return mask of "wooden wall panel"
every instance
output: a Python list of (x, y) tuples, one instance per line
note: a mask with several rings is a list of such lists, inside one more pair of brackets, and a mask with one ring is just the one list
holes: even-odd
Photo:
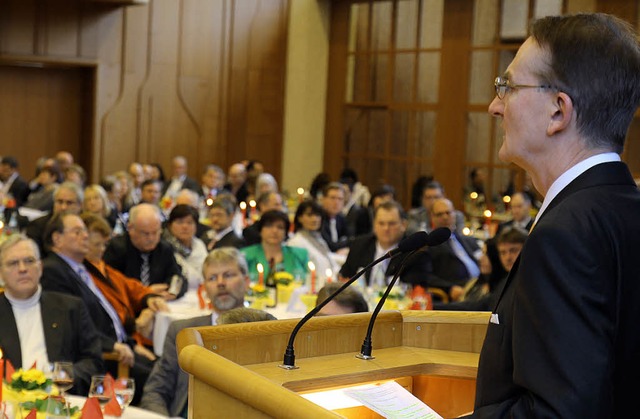
[[(131, 161), (158, 162), (169, 171), (171, 158), (178, 154), (185, 155), (190, 163), (190, 174), (199, 178), (202, 166), (212, 162), (225, 167), (243, 158), (261, 158), (276, 177), (280, 178), (288, 8), (288, 0), (157, 0), (141, 6), (121, 7), (77, 0), (7, 0), (0, 3), (0, 62), (16, 65), (25, 58), (34, 63), (58, 63), (70, 68), (80, 68), (84, 78), (80, 81), (82, 98), (90, 98), (90, 103), (82, 108), (82, 117), (77, 128), (81, 138), (75, 150), (80, 153), (93, 182), (106, 173), (126, 168)], [(22, 162), (33, 161), (40, 156), (25, 151), (16, 155)], [(33, 123), (25, 113), (15, 126), (28, 126)], [(37, 92), (23, 100), (38, 103)], [(8, 153), (6, 147), (0, 146), (0, 155)]]

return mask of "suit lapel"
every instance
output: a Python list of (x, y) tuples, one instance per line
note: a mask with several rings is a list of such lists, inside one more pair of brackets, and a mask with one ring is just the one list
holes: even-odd
[(40, 300), (41, 308), (42, 323), (47, 351), (48, 357), (50, 361), (66, 359), (61, 351), (64, 345), (63, 338), (63, 330), (65, 319), (63, 310), (50, 303), (45, 292), (43, 293)]
[(4, 358), (11, 360), (13, 365), (16, 369), (22, 367), (21, 350), (18, 332), (14, 316), (11, 306), (3, 292), (0, 296), (0, 346), (4, 352)]

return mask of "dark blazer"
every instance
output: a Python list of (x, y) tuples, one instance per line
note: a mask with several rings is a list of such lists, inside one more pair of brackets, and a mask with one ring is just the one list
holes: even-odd
[(179, 331), (188, 327), (211, 326), (212, 315), (207, 315), (188, 319), (173, 321), (169, 327), (164, 343), (162, 355), (155, 364), (144, 387), (143, 394), (140, 407), (167, 416), (175, 417), (180, 416), (187, 404), (189, 375), (181, 369), (178, 363), (178, 358), (176, 346), (176, 337)]
[(332, 241), (330, 225), (330, 221), (328, 216), (323, 216), (322, 223), (320, 231), (322, 236), (325, 240), (329, 246), (330, 250), (334, 252), (342, 248), (349, 246), (348, 239), (348, 229), (347, 222), (345, 218), (341, 213), (336, 216), (336, 227), (338, 235), (338, 241), (336, 242)]
[(244, 227), (242, 234), (243, 234), (244, 246), (248, 246), (261, 243), (261, 238), (260, 231), (258, 227), (258, 223), (257, 222), (245, 228)]
[(59, 256), (55, 252), (51, 252), (43, 261), (43, 274), (41, 279), (41, 283), (44, 290), (51, 291), (55, 291), (80, 298), (88, 309), (91, 319), (96, 326), (102, 351), (112, 351), (115, 343), (117, 342), (117, 335), (111, 319), (102, 306), (99, 300), (82, 280), (72, 267)]
[(212, 238), (215, 234), (215, 230), (208, 230), (204, 235), (200, 237), (207, 246), (207, 249), (211, 250), (223, 247), (230, 247), (241, 248), (246, 245), (245, 240), (237, 235), (233, 230), (229, 232), (225, 235), (219, 240), (209, 249), (209, 244), (212, 240)]
[[(450, 288), (455, 285), (464, 286), (469, 279), (471, 279), (465, 266), (458, 258), (455, 254), (449, 241), (438, 246), (430, 248), (427, 253), (431, 256), (432, 271), (429, 275), (429, 286), (441, 288), (448, 293)], [(458, 240), (468, 255), (475, 261), (474, 254), (480, 250), (476, 240), (474, 238), (461, 235), (452, 233)]]
[(25, 229), (25, 234), (30, 238), (36, 242), (39, 248), (42, 257), (49, 253), (45, 247), (44, 240), (44, 232), (47, 224), (52, 217), (52, 212), (43, 216), (33, 220), (29, 222), (25, 219), (28, 223)]
[(16, 202), (16, 207), (22, 206), (27, 200), (28, 196), (31, 191), (27, 182), (22, 177), (18, 175), (14, 180), (10, 187), (8, 191), (14, 198)]
[(637, 378), (640, 374), (640, 334), (637, 329), (640, 316), (640, 265), (637, 261), (640, 248), (640, 194), (625, 163), (616, 162), (596, 165), (579, 176), (555, 197), (532, 230), (510, 274), (494, 309), (494, 322), (489, 323), (479, 363), (474, 418), (533, 417), (582, 418), (621, 418), (637, 410)]
[[(50, 362), (61, 361), (73, 362), (74, 378), (74, 387), (70, 390), (73, 394), (86, 395), (89, 389), (92, 375), (104, 372), (100, 347), (95, 326), (91, 321), (85, 306), (78, 298), (54, 292), (43, 291), (40, 299), (42, 320), (47, 354)], [(12, 308), (4, 293), (0, 293), (0, 345), (4, 352), (4, 357), (10, 360), (16, 369), (30, 366), (23, 366), (19, 336)]]
[[(368, 234), (357, 238), (352, 241), (347, 258), (340, 271), (340, 275), (346, 278), (350, 278), (354, 276), (360, 268), (362, 268), (373, 262), (376, 249), (376, 237), (372, 234)], [(409, 284), (426, 286), (429, 271), (431, 270), (429, 258), (425, 253), (421, 253), (408, 265), (400, 278), (401, 281)], [(403, 261), (405, 256), (400, 255), (389, 262), (386, 272), (387, 276), (395, 275)], [(364, 274), (366, 284), (370, 285), (370, 270)]]
[[(110, 242), (105, 252), (103, 259), (107, 264), (121, 272), (126, 276), (133, 278), (140, 279), (140, 273), (142, 262), (141, 252), (133, 245), (128, 233), (121, 236), (113, 238)], [(175, 258), (172, 246), (164, 240), (160, 240), (158, 246), (151, 252), (149, 257), (150, 269), (150, 283), (153, 284), (159, 283), (170, 284), (173, 276), (178, 275), (182, 278), (182, 271)], [(177, 297), (183, 296), (188, 287), (188, 281), (183, 278), (181, 290)]]

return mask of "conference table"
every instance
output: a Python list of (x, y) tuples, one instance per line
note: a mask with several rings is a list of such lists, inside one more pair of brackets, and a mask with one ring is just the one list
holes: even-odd
[[(159, 356), (162, 355), (164, 343), (169, 326), (173, 321), (192, 318), (212, 314), (211, 310), (207, 308), (201, 309), (196, 290), (189, 290), (182, 298), (167, 303), (169, 311), (156, 313), (152, 338), (154, 353)], [(299, 300), (302, 293), (306, 292), (306, 287), (301, 287), (293, 293), (290, 302), (277, 304), (276, 308), (261, 308), (265, 311), (271, 314), (278, 319), (302, 318), (307, 312), (307, 306)]]

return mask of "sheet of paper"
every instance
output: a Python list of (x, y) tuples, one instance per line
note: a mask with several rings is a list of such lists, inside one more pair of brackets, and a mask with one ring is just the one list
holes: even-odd
[(344, 393), (360, 402), (377, 413), (389, 419), (443, 419), (436, 412), (400, 385), (394, 381), (391, 381), (380, 385), (364, 386), (358, 388), (344, 389)]

